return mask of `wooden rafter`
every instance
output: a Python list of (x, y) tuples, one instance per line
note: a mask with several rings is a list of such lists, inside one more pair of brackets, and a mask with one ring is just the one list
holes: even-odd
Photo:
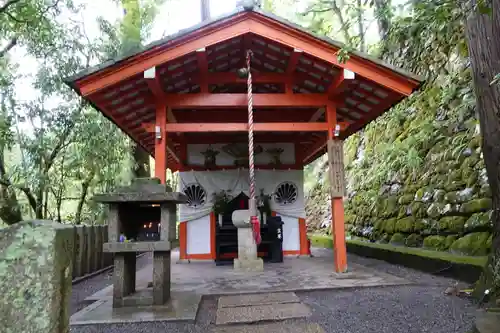
[(389, 94), (378, 107), (377, 110), (379, 112), (370, 112), (364, 117), (360, 119), (350, 126), (347, 132), (341, 134), (343, 138), (350, 134), (355, 132), (363, 128), (368, 122), (373, 120), (380, 116), (381, 112), (386, 109), (398, 102), (401, 97), (394, 96), (394, 94)]
[(324, 136), (319, 138), (312, 144), (306, 147), (304, 154), (301, 155), (302, 163), (305, 164), (309, 163), (318, 153), (325, 149), (327, 141), (327, 137), (326, 135)]

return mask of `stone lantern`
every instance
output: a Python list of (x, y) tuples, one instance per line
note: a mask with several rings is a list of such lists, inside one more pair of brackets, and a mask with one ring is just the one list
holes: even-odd
[[(169, 186), (161, 184), (158, 178), (140, 178), (133, 181), (130, 186), (119, 188), (113, 193), (95, 195), (93, 200), (109, 205), (108, 224), (108, 242), (103, 245), (104, 252), (114, 253), (113, 294), (113, 307), (145, 305), (164, 305), (170, 298), (170, 268), (172, 243), (176, 238), (176, 204), (187, 203), (187, 198), (183, 193), (173, 192)], [(153, 294), (142, 293), (138, 296), (134, 296), (136, 281), (136, 261), (137, 253), (153, 251)]]

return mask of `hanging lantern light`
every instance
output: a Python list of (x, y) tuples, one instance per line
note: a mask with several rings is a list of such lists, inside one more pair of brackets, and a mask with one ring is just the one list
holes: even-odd
[(237, 73), (238, 77), (242, 79), (247, 78), (248, 74), (248, 69), (246, 68), (241, 68), (237, 70)]

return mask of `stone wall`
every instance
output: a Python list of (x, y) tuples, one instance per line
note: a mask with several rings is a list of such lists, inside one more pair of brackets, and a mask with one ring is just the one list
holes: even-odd
[[(348, 185), (348, 196), (345, 201), (347, 235), (369, 241), (412, 247), (417, 247), (470, 255), (486, 255), (491, 247), (491, 195), (482, 158), (479, 125), (476, 118), (470, 73), (466, 70), (459, 70), (441, 81), (437, 81), (394, 108), (360, 133), (349, 138), (345, 144), (345, 157)], [(309, 229), (330, 234), (330, 215), (327, 190), (328, 182), (321, 179), (311, 190), (306, 207)], [(316, 163), (325, 163), (323, 159)]]

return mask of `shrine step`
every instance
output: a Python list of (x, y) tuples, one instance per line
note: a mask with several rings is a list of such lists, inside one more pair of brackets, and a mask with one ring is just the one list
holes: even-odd
[(246, 295), (239, 295), (220, 297), (218, 303), (219, 308), (233, 307), (246, 306), (263, 305), (272, 304), (295, 303), (299, 303), (300, 299), (292, 292), (282, 292), (280, 293), (252, 294)]
[(477, 332), (482, 333), (497, 333), (500, 327), (500, 313), (496, 312), (487, 312), (480, 310), (476, 314), (475, 328)]
[(294, 318), (303, 318), (311, 315), (311, 310), (306, 305), (301, 303), (298, 297), (293, 293), (268, 293), (261, 294), (230, 296), (224, 296), (219, 298), (219, 302), (216, 320), (216, 325), (238, 324), (247, 323), (256, 323), (266, 321), (275, 321)]

